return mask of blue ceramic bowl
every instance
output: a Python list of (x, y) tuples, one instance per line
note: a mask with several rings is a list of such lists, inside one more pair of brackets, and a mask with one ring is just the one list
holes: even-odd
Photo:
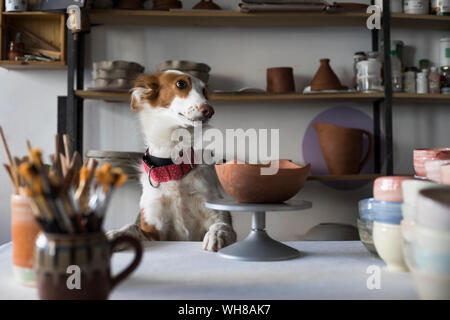
[(445, 274), (450, 277), (450, 254), (439, 253), (423, 248), (413, 245), (412, 248), (415, 267), (423, 271), (428, 272), (432, 272), (441, 274)]
[(398, 202), (378, 201), (374, 200), (373, 203), (374, 220), (378, 222), (399, 225), (402, 219), (403, 219), (402, 214), (402, 202)]
[(373, 207), (374, 198), (369, 198), (361, 200), (358, 202), (359, 210), (359, 216), (361, 220), (368, 221), (372, 221), (374, 220), (374, 216)]

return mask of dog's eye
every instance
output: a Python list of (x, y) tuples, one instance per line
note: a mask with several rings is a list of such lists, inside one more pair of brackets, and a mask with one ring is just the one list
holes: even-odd
[(185, 80), (178, 80), (176, 83), (177, 88), (181, 89), (185, 89), (187, 86), (187, 84)]

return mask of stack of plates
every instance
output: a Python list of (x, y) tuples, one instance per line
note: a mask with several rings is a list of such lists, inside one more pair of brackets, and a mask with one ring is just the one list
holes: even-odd
[(189, 74), (201, 80), (206, 84), (209, 79), (209, 73), (211, 69), (209, 66), (203, 63), (199, 63), (191, 61), (177, 60), (168, 60), (170, 61), (165, 61), (161, 63), (156, 67), (159, 72), (169, 70), (178, 70)]
[(93, 89), (102, 90), (128, 90), (133, 87), (134, 81), (144, 70), (144, 67), (137, 63), (124, 61), (101, 61), (93, 63), (93, 70), (92, 74), (93, 82)]
[(137, 179), (139, 175), (139, 169), (140, 163), (143, 154), (139, 152), (120, 152), (93, 150), (89, 150), (86, 155), (87, 160), (88, 159), (92, 158), (98, 161), (100, 167), (105, 163), (109, 163), (113, 167), (118, 167), (122, 169), (129, 179)]

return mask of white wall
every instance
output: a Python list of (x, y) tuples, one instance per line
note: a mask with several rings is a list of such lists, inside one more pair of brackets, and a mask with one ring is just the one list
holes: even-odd
[[(248, 86), (265, 88), (265, 71), (267, 67), (289, 65), (294, 67), (297, 88), (299, 92), (309, 83), (318, 67), (318, 59), (325, 57), (331, 58), (331, 64), (343, 83), (350, 84), (352, 69), (352, 56), (355, 51), (370, 50), (371, 43), (370, 32), (364, 28), (328, 27), (318, 28), (192, 28), (129, 26), (96, 26), (87, 40), (88, 53), (86, 79), (89, 86), (91, 66), (92, 61), (120, 59), (136, 61), (144, 65), (147, 72), (152, 72), (160, 61), (171, 59), (185, 59), (206, 62), (212, 67), (210, 86), (214, 89), (235, 89)], [(0, 123), (4, 128), (13, 152), (21, 154), (25, 152), (25, 139), (29, 138), (34, 145), (53, 152), (53, 136), (56, 130), (56, 96), (66, 93), (66, 73), (62, 71), (7, 71), (0, 68)], [(211, 124), (221, 129), (230, 128), (280, 128), (280, 156), (302, 163), (301, 143), (308, 123), (319, 113), (338, 103), (320, 103), (294, 104), (215, 105), (216, 114)], [(273, 214), (268, 217), (268, 231), (276, 238), (283, 240), (297, 239), (312, 226), (321, 222), (340, 222), (354, 224), (357, 214), (357, 200), (370, 196), (371, 184), (355, 191), (336, 191), (316, 182), (308, 182), (300, 197), (313, 201), (313, 209), (305, 212)], [(398, 172), (412, 172), (412, 149), (416, 146), (438, 146), (449, 145), (450, 131), (450, 108), (442, 106), (420, 104), (416, 106), (408, 105), (394, 107), (394, 135), (395, 167)], [(93, 149), (135, 151), (143, 151), (143, 146), (135, 118), (126, 104), (85, 101), (85, 150)], [(107, 227), (117, 227), (133, 221), (138, 211), (139, 186), (130, 183), (115, 194), (106, 224)], [(418, 48), (413, 61), (426, 57), (438, 62), (438, 45), (440, 37), (449, 36), (449, 32), (395, 30), (392, 34), (392, 39), (401, 39), (407, 44)], [(0, 169), (0, 243), (10, 240), (10, 218), (9, 199), (12, 189), (4, 171)], [(249, 229), (250, 215), (235, 215), (234, 224), (241, 238)], [(344, 103), (344, 105), (357, 108), (371, 115), (371, 104)], [(215, 1), (228, 9), (236, 8), (237, 0), (228, 1)], [(197, 1), (184, 1), (186, 9)], [(0, 151), (0, 163), (6, 162), (4, 153)]]

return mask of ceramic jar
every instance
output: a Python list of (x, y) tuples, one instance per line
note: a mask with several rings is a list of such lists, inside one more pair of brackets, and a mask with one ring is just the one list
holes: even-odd
[[(374, 139), (372, 134), (366, 130), (354, 128), (347, 128), (327, 123), (317, 123), (312, 124), (318, 135), (319, 141), (324, 158), (330, 173), (335, 175), (358, 174), (367, 162), (373, 152), (374, 144)], [(363, 137), (365, 134), (368, 138), (369, 142), (369, 148), (367, 153), (361, 161), (363, 153)]]
[(266, 90), (270, 93), (278, 93), (295, 92), (295, 85), (293, 73), (293, 69), (290, 67), (277, 67), (273, 68), (268, 68), (266, 75), (267, 86)]
[[(126, 236), (121, 236), (110, 242), (103, 233), (98, 233), (83, 235), (47, 234), (41, 233), (36, 241), (36, 270), (39, 299), (50, 300), (100, 300), (107, 299), (112, 289), (134, 271), (140, 262), (142, 255), (142, 248), (140, 242), (134, 238)], [(111, 276), (110, 264), (111, 256), (115, 248), (124, 244), (132, 245), (135, 255), (133, 260), (125, 269), (115, 276)], [(79, 280), (71, 279), (72, 273), (75, 278), (78, 271)], [(69, 288), (69, 283), (74, 286)]]
[(402, 185), (402, 181), (414, 179), (412, 177), (404, 176), (388, 176), (382, 177), (377, 178), (374, 182), (373, 191), (374, 199), (379, 201), (402, 202), (403, 200)]
[(11, 219), (12, 235), (13, 255), (12, 260), (14, 276), (18, 282), (28, 286), (35, 286), (34, 256), (35, 242), (38, 234), (41, 230), (40, 226), (35, 220), (30, 200), (28, 197), (20, 195), (12, 195), (10, 200), (11, 202)]
[(435, 148), (433, 149), (415, 149), (413, 153), (414, 161), (414, 167), (416, 175), (420, 177), (426, 177), (425, 162), (429, 161), (438, 160), (450, 160), (450, 148)]
[(375, 221), (373, 227), (373, 238), (375, 247), (378, 254), (383, 260), (387, 265), (389, 270), (396, 271), (408, 271), (403, 255), (402, 242), (402, 235), (400, 225), (389, 224)]

